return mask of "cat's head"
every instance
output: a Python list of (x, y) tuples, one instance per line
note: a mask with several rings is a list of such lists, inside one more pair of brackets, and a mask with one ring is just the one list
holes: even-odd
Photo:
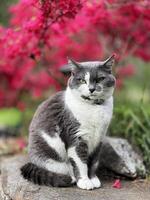
[(90, 103), (94, 103), (99, 104), (103, 103), (104, 101), (112, 96), (114, 89), (116, 80), (112, 73), (112, 66), (114, 62), (114, 55), (104, 61), (100, 61), (82, 62), (77, 62), (73, 60), (69, 59), (68, 63), (71, 70), (71, 76), (68, 81), (68, 86), (71, 90), (73, 94), (77, 97), (81, 98), (86, 101)]

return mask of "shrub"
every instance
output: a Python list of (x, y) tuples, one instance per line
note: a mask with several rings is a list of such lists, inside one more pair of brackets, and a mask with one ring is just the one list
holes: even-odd
[(128, 56), (135, 56), (147, 62), (150, 60), (149, 47), (150, 17), (150, 0), (139, 0), (106, 0), (97, 1), (83, 0), (62, 0), (60, 1), (56, 0), (52, 1), (48, 0), (19, 0), (16, 4), (10, 7), (11, 16), (8, 27), (0, 26), (0, 78), (1, 82), (0, 87), (0, 106), (16, 106), (18, 102), (25, 95), (37, 97), (42, 96), (47, 89), (54, 87), (59, 90), (64, 82), (63, 76), (59, 72), (59, 67), (66, 62), (66, 57), (70, 56), (80, 61), (84, 60), (103, 59), (114, 52), (118, 53), (119, 66), (124, 69), (116, 71), (117, 75), (117, 86), (121, 87), (124, 79), (130, 75), (134, 75), (134, 67), (128, 61)]
[(123, 105), (116, 106), (115, 110), (114, 111), (114, 115), (110, 129), (111, 136), (112, 135), (122, 136), (128, 139), (133, 145), (137, 145), (140, 149), (143, 155), (144, 161), (146, 165), (149, 172), (150, 172), (150, 106), (142, 105), (141, 106), (135, 105), (128, 105), (130, 104), (121, 106)]

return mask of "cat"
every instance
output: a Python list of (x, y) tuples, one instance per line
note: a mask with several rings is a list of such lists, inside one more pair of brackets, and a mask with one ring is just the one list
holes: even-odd
[(59, 187), (67, 187), (76, 184), (78, 188), (89, 190), (101, 187), (101, 183), (95, 172), (99, 163), (99, 155), (101, 142), (106, 133), (112, 117), (113, 107), (113, 93), (116, 80), (112, 73), (112, 66), (114, 62), (114, 55), (103, 61), (79, 62), (69, 59), (68, 66), (71, 70), (71, 75), (68, 81), (67, 87), (65, 91), (61, 91), (41, 104), (35, 113), (29, 128), (29, 142), (28, 149), (30, 162), (21, 167), (21, 173), (24, 178), (35, 183), (35, 184)]

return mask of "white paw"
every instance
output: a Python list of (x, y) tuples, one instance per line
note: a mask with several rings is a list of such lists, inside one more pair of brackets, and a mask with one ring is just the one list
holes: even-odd
[(96, 176), (94, 176), (94, 177), (90, 179), (94, 186), (94, 188), (98, 188), (101, 187), (101, 183), (98, 177)]
[(79, 188), (87, 190), (91, 190), (94, 189), (94, 185), (93, 184), (89, 178), (82, 178), (78, 180), (77, 185)]

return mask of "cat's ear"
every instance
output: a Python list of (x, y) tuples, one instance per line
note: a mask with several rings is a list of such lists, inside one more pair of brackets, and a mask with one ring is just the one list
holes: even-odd
[(114, 64), (115, 60), (115, 54), (114, 54), (111, 56), (103, 62), (103, 66), (104, 70), (108, 72), (112, 72), (112, 68)]
[(82, 67), (81, 64), (70, 58), (68, 58), (68, 63), (69, 67), (71, 70), (71, 71), (73, 75), (76, 71), (81, 70)]

